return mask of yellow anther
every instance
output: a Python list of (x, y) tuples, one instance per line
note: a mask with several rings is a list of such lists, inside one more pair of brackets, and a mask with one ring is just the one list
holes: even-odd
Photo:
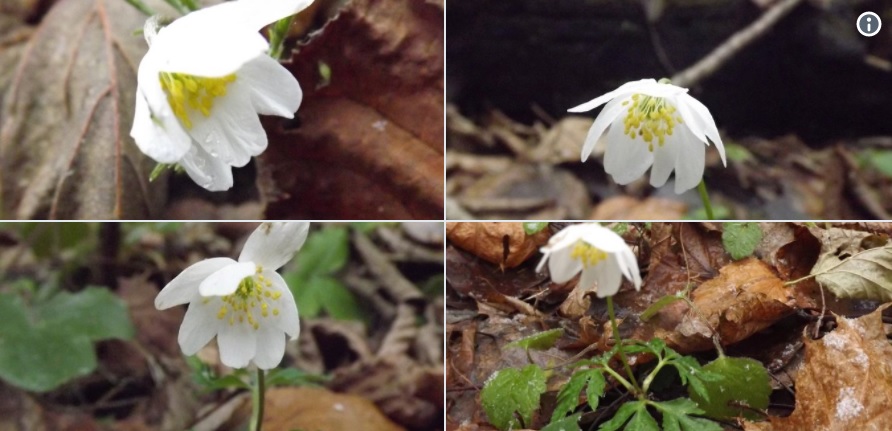
[(265, 297), (269, 298), (271, 295), (269, 291), (264, 291), (263, 294)]
[(279, 310), (275, 308), (273, 310), (273, 314), (274, 316), (278, 316), (279, 314)]
[(607, 258), (607, 253), (583, 241), (579, 241), (574, 247), (571, 253), (571, 257), (582, 262), (585, 267), (592, 267)]
[(227, 308), (224, 306), (222, 306), (219, 311), (217, 317), (222, 320), (225, 316), (227, 313)]
[(653, 144), (655, 136), (661, 147), (665, 142), (665, 136), (671, 136), (675, 125), (681, 123), (681, 118), (673, 116), (677, 109), (672, 105), (666, 99), (639, 94), (634, 94), (631, 98), (631, 104), (623, 121), (624, 127), (624, 133), (633, 139), (640, 137), (648, 144), (648, 149), (652, 152), (654, 148)]
[(279, 299), (281, 297), (282, 293), (280, 291), (276, 291), (272, 293), (272, 299), (275, 300)]
[(230, 326), (234, 325), (234, 316), (230, 316), (229, 320), (229, 324)]
[(193, 126), (189, 116), (189, 110), (197, 110), (207, 117), (209, 116), (213, 106), (214, 99), (227, 94), (227, 85), (235, 81), (237, 75), (233, 74), (222, 77), (201, 77), (178, 73), (161, 72), (159, 78), (160, 84), (167, 97), (172, 110), (177, 117), (188, 130)]

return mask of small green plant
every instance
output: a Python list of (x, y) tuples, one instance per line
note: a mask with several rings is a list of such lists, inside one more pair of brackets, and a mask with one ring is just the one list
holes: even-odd
[(726, 222), (723, 227), (722, 240), (724, 248), (731, 256), (735, 261), (752, 255), (762, 238), (762, 232), (758, 223), (752, 222)]
[[(283, 276), (292, 291), (301, 316), (308, 318), (316, 317), (323, 311), (333, 318), (345, 320), (365, 320), (365, 315), (356, 298), (335, 275), (346, 265), (349, 255), (349, 230), (344, 227), (325, 227), (309, 235), (299, 257)], [(359, 230), (364, 227), (354, 227)]]
[(548, 222), (524, 222), (523, 225), (524, 231), (526, 235), (533, 235), (543, 230), (548, 226)]

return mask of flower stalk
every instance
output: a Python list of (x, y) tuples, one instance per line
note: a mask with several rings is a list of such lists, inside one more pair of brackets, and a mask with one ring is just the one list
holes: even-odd
[(708, 220), (715, 220), (713, 209), (709, 198), (707, 189), (704, 180), (701, 180), (697, 187), (698, 189), (699, 195), (704, 207)]
[(265, 396), (265, 370), (258, 368), (257, 371), (257, 377), (252, 389), (253, 391), (252, 397), (253, 403), (253, 408), (250, 426), (250, 431), (262, 431), (262, 425), (264, 412)]

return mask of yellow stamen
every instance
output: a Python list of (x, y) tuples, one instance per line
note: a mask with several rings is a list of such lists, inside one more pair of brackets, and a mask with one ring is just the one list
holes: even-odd
[[(676, 116), (676, 108), (667, 99), (639, 94), (634, 94), (631, 98), (631, 104), (623, 121), (624, 133), (633, 139), (640, 137), (648, 144), (649, 151), (654, 152), (654, 140), (655, 136), (659, 146), (663, 146), (665, 142), (665, 136), (671, 136), (676, 124), (682, 124), (681, 116)], [(622, 102), (624, 106), (628, 104), (629, 100)]]
[(591, 267), (596, 265), (607, 258), (607, 253), (583, 241), (578, 241), (571, 253), (571, 258), (581, 261), (585, 267)]
[(171, 109), (186, 129), (191, 129), (192, 123), (190, 116), (190, 111), (199, 111), (204, 117), (209, 117), (213, 106), (214, 98), (227, 95), (227, 85), (237, 80), (235, 74), (219, 77), (200, 77), (186, 74), (162, 72), (159, 77), (162, 89), (165, 93)]

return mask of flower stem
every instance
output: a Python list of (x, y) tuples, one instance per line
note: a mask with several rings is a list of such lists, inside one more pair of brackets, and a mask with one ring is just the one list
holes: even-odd
[(705, 209), (708, 220), (715, 220), (715, 217), (713, 211), (704, 180), (701, 179), (701, 181), (698, 185), (698, 190), (700, 197)]
[(607, 302), (608, 312), (612, 326), (612, 330), (616, 344), (618, 353), (625, 370), (629, 378), (629, 380), (638, 396), (641, 397), (647, 395), (642, 392), (632, 371), (627, 358), (623, 349), (622, 340), (619, 333), (618, 326), (614, 310), (613, 301), (613, 296), (607, 296)]
[(265, 374), (264, 370), (257, 368), (257, 379), (253, 388), (253, 394), (252, 398), (253, 402), (253, 408), (252, 417), (250, 425), (250, 431), (261, 431), (263, 418), (265, 391)]
[(280, 59), (283, 53), (284, 41), (288, 34), (294, 15), (276, 21), (270, 29), (269, 35), (270, 43), (270, 56), (274, 59)]

